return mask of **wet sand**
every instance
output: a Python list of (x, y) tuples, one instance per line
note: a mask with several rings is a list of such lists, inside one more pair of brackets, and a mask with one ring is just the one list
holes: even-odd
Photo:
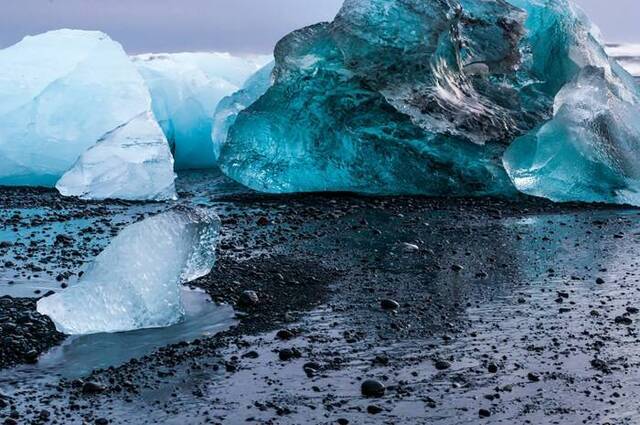
[[(218, 211), (223, 224), (217, 264), (211, 274), (193, 283), (219, 302), (235, 307), (237, 325), (217, 333), (168, 346), (119, 365), (71, 379), (32, 365), (29, 373), (22, 373), (24, 366), (4, 369), (0, 375), (0, 416), (21, 423), (41, 422), (47, 416), (49, 423), (261, 423), (286, 424), (377, 423), (634, 424), (640, 420), (637, 404), (640, 355), (636, 324), (640, 299), (637, 271), (640, 230), (640, 210), (586, 205), (557, 205), (526, 197), (513, 201), (482, 199), (377, 198), (335, 194), (294, 196), (267, 196), (250, 193), (211, 173), (198, 173), (180, 177), (181, 201), (210, 206)], [(34, 291), (61, 290), (122, 226), (166, 208), (167, 204), (91, 203), (60, 199), (54, 192), (7, 188), (0, 193), (1, 240), (11, 242), (0, 251), (6, 264), (0, 274), (1, 292), (23, 297)], [(376, 380), (386, 388), (382, 397), (365, 397), (360, 390), (364, 380)], [(244, 291), (255, 291), (257, 302), (248, 298)]]

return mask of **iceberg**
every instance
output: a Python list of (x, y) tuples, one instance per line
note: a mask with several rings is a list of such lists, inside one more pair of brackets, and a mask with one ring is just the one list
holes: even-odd
[(525, 12), (503, 1), (453, 1), (385, 0), (381, 1), (347, 0), (333, 22), (314, 25), (292, 33), (278, 43), (275, 50), (274, 85), (252, 105), (240, 113), (230, 129), (219, 160), (222, 170), (232, 178), (254, 189), (267, 192), (346, 191), (380, 194), (477, 195), (512, 194), (516, 192), (501, 163), (501, 155), (510, 139), (532, 128), (548, 115), (552, 99), (519, 89), (520, 43), (524, 31)]
[[(226, 175), (256, 190), (275, 193), (318, 191), (350, 191), (379, 194), (420, 194), (444, 196), (516, 195), (520, 191), (554, 199), (562, 192), (562, 199), (587, 201), (628, 202), (629, 195), (595, 197), (591, 195), (615, 186), (617, 194), (633, 191), (635, 172), (631, 164), (637, 163), (639, 151), (635, 149), (637, 88), (631, 76), (607, 56), (597, 29), (570, 0), (447, 0), (427, 2), (419, 0), (346, 0), (334, 21), (311, 26), (289, 34), (276, 45), (272, 87), (248, 107), (233, 117), (220, 152), (219, 165)], [(526, 187), (544, 155), (543, 145), (557, 152), (553, 160), (563, 162), (556, 170), (571, 166), (570, 145), (594, 152), (587, 157), (609, 171), (605, 176), (595, 172), (582, 174), (582, 189), (550, 172), (537, 174), (535, 190)], [(605, 99), (580, 104), (581, 112), (571, 111), (585, 92), (580, 85), (593, 83), (614, 97), (615, 109), (601, 114)], [(553, 141), (542, 143), (536, 135), (550, 132), (548, 125), (558, 127)], [(573, 127), (582, 127), (588, 138), (570, 136)], [(614, 153), (625, 156), (625, 167), (608, 157)], [(600, 177), (616, 174), (616, 181), (600, 182)], [(599, 134), (611, 130), (615, 135)]]
[(219, 218), (211, 210), (179, 206), (160, 214), (131, 225), (122, 230), (89, 266), (76, 285), (54, 295), (40, 299), (37, 304), (37, 311), (51, 318), (60, 332), (73, 335), (99, 333), (108, 333), (169, 326), (180, 321), (184, 313), (180, 285), (208, 274), (213, 267), (220, 224)]
[(222, 145), (225, 143), (229, 129), (235, 122), (238, 114), (252, 104), (266, 92), (272, 84), (272, 74), (275, 63), (272, 61), (251, 76), (241, 89), (230, 96), (225, 97), (219, 102), (213, 117), (213, 125), (211, 137), (213, 142), (213, 151), (216, 162), (219, 157)]
[(239, 90), (248, 78), (266, 63), (273, 59), (269, 56), (257, 56), (239, 57), (224, 53), (197, 53), (155, 54), (138, 55), (131, 58), (145, 80), (151, 92), (153, 111), (169, 142), (174, 156), (177, 169), (192, 169), (213, 167), (216, 163), (211, 140), (213, 115), (220, 100)]
[[(83, 153), (101, 141), (108, 139), (125, 126), (128, 140), (138, 143), (139, 156), (154, 158), (153, 170), (147, 170), (148, 175), (162, 170), (162, 175), (170, 175), (173, 164), (169, 156), (157, 153), (161, 150), (156, 142), (165, 137), (154, 123), (149, 92), (142, 78), (120, 45), (101, 32), (72, 30), (59, 30), (24, 38), (21, 42), (0, 51), (0, 164), (0, 185), (52, 186), (75, 164)], [(120, 171), (129, 172), (130, 168), (118, 163), (114, 154), (109, 163), (112, 167), (108, 181), (116, 181), (126, 186), (119, 189), (123, 193), (136, 193), (140, 199), (148, 198), (137, 181), (115, 176)], [(159, 188), (147, 185), (152, 190), (150, 196), (156, 196)], [(132, 135), (132, 130), (143, 129), (144, 135)], [(92, 198), (91, 191), (82, 193), (84, 197)], [(140, 168), (144, 168), (150, 161), (140, 162)], [(151, 152), (141, 153), (149, 145)]]

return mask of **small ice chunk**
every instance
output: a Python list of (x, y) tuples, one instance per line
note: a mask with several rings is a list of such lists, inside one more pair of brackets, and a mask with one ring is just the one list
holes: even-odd
[(168, 211), (126, 227), (94, 260), (77, 284), (64, 291), (38, 301), (37, 310), (52, 319), (59, 331), (72, 335), (128, 331), (137, 329), (164, 327), (177, 323), (184, 315), (180, 285), (208, 274), (212, 269), (215, 259), (215, 249), (219, 233), (220, 220), (210, 209), (178, 207)]
[(85, 199), (118, 199), (133, 200), (146, 199), (159, 201), (177, 199), (174, 185), (175, 175), (171, 167), (165, 166), (174, 162), (168, 145), (151, 113), (147, 112), (135, 118), (126, 124), (110, 133), (83, 154), (73, 167), (63, 175), (55, 186), (63, 196), (75, 196)]

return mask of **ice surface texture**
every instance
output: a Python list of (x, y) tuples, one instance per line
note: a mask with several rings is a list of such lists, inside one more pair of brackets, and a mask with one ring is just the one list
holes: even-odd
[[(557, 122), (558, 108), (584, 73), (595, 66), (605, 71), (597, 75), (632, 117), (636, 88), (628, 74), (607, 57), (592, 24), (573, 4), (565, 0), (346, 0), (336, 19), (294, 32), (279, 42), (275, 51), (274, 84), (264, 95), (237, 116), (219, 153), (221, 167), (229, 176), (254, 189), (270, 192), (341, 190), (383, 194), (394, 193), (441, 195), (514, 195), (517, 188), (530, 193), (519, 176), (530, 171), (526, 162), (510, 163), (517, 151), (511, 150), (503, 166), (503, 153), (516, 138), (519, 142), (537, 133), (546, 122)], [(551, 181), (541, 174), (535, 195), (553, 197), (546, 189), (563, 180), (564, 199), (593, 200), (586, 192), (602, 192), (602, 181), (585, 176), (582, 192), (574, 191), (568, 176)], [(565, 152), (564, 145), (580, 143), (587, 150), (590, 141), (559, 138), (553, 143), (558, 152)], [(596, 143), (612, 145), (615, 152), (620, 139), (603, 136)], [(627, 150), (629, 164), (638, 157), (638, 151)], [(604, 196), (597, 199), (620, 203), (620, 197)], [(626, 125), (627, 135), (633, 135), (632, 125)], [(633, 175), (621, 179), (629, 186)], [(620, 124), (614, 119), (609, 128)], [(565, 163), (576, 158), (562, 158)]]
[(236, 57), (226, 53), (179, 53), (175, 54), (147, 54), (134, 57), (134, 62), (147, 84), (151, 92), (153, 111), (169, 142), (175, 159), (177, 169), (212, 168), (216, 164), (211, 140), (213, 115), (220, 100), (239, 90), (250, 76), (266, 63), (272, 60), (271, 56)]
[(209, 273), (213, 267), (220, 223), (218, 218), (211, 210), (177, 207), (169, 211), (128, 226), (97, 256), (76, 285), (54, 295), (39, 300), (37, 308), (40, 313), (49, 316), (54, 322), (58, 330), (67, 334), (84, 334), (126, 331), (137, 329), (169, 326), (178, 322), (183, 314), (180, 284), (191, 281)]
[(172, 164), (173, 160), (165, 139), (151, 113), (145, 113), (111, 132), (80, 156), (76, 164), (57, 182), (56, 187), (62, 195), (90, 199), (161, 200), (176, 199), (174, 184), (175, 174), (167, 164)]
[(213, 151), (215, 159), (218, 159), (222, 145), (226, 142), (229, 128), (234, 124), (238, 114), (253, 103), (268, 90), (272, 83), (272, 74), (275, 63), (272, 61), (266, 65), (249, 78), (241, 89), (233, 94), (222, 99), (218, 104), (214, 115), (213, 126), (211, 137), (213, 142)]
[[(164, 137), (152, 118), (150, 95), (142, 78), (120, 45), (101, 32), (61, 30), (26, 38), (15, 45), (0, 51), (0, 185), (34, 185), (53, 186), (60, 177), (75, 164), (81, 154), (101, 140), (108, 139), (124, 126), (129, 134), (133, 126), (127, 125), (135, 121), (135, 128), (144, 128), (144, 134), (150, 136), (148, 145), (146, 138), (136, 137), (129, 139), (139, 142), (137, 157), (147, 159), (139, 163), (138, 169), (145, 168), (147, 164), (153, 164), (153, 169), (142, 172), (149, 175), (159, 173), (165, 177), (171, 173), (173, 164), (170, 155), (160, 154), (156, 141)], [(137, 181), (114, 175), (120, 171), (130, 173), (131, 168), (116, 162), (117, 155), (111, 155), (109, 181), (117, 181), (122, 186), (116, 190), (126, 197), (133, 193), (144, 196)], [(169, 198), (176, 194), (168, 186), (165, 178), (159, 182), (160, 187), (144, 182), (144, 187), (149, 188), (153, 197), (164, 191)], [(93, 189), (96, 185), (87, 182), (86, 187)], [(91, 191), (82, 193), (86, 197), (92, 197)], [(149, 145), (150, 152), (143, 152)], [(100, 190), (104, 193), (115, 189)]]

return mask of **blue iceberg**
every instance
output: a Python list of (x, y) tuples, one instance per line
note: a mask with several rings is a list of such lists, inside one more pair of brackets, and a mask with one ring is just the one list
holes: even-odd
[(546, 89), (555, 94), (552, 119), (542, 123), (530, 132), (516, 139), (504, 153), (504, 165), (514, 184), (521, 192), (558, 201), (584, 201), (640, 205), (640, 169), (637, 165), (640, 153), (640, 93), (634, 80), (617, 62), (608, 57), (598, 31), (579, 8), (567, 1), (545, 2), (535, 0), (510, 0), (528, 11), (529, 43), (533, 48), (531, 57), (533, 73), (538, 79), (546, 81)]
[(213, 142), (213, 153), (216, 160), (218, 159), (222, 145), (226, 142), (229, 129), (235, 122), (238, 114), (252, 104), (269, 89), (272, 83), (272, 74), (275, 63), (272, 61), (259, 70), (249, 78), (241, 89), (231, 95), (224, 98), (217, 105), (213, 118), (213, 122), (211, 138)]
[[(347, 0), (333, 22), (314, 25), (289, 34), (276, 45), (272, 86), (255, 102), (235, 116), (221, 145), (219, 163), (225, 174), (254, 189), (274, 193), (310, 191), (352, 191), (377, 194), (478, 195), (513, 196), (519, 191), (553, 199), (636, 203), (627, 191), (635, 192), (633, 166), (638, 156), (634, 143), (639, 134), (629, 120), (638, 122), (637, 90), (632, 78), (614, 61), (608, 59), (595, 27), (569, 0), (444, 0), (427, 2), (420, 0)], [(538, 173), (534, 190), (530, 178), (539, 168), (542, 145), (537, 135), (548, 125), (566, 129), (572, 125), (590, 127), (603, 118), (568, 118), (560, 111), (574, 108), (581, 83), (603, 87), (619, 102), (604, 127), (618, 135), (570, 138), (557, 131), (550, 143), (559, 154), (554, 158), (569, 164), (574, 157), (561, 158), (568, 144), (599, 152), (588, 157), (617, 176), (616, 183), (601, 180), (601, 173), (583, 174), (580, 190), (555, 173)], [(625, 156), (626, 167), (605, 163), (606, 151)], [(604, 103), (597, 102), (580, 106), (596, 116)], [(616, 186), (614, 193), (604, 186)]]

